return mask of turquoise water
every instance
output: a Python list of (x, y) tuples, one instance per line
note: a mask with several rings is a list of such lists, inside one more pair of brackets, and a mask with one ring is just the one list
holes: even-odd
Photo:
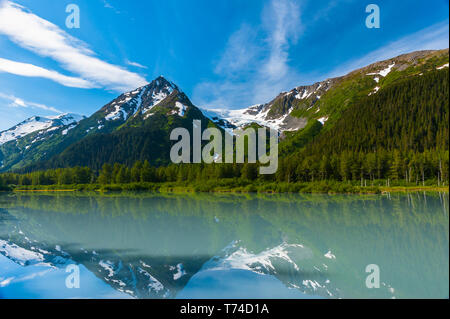
[[(4, 194), (0, 195), (0, 298), (449, 298), (449, 193), (422, 193), (379, 195), (187, 195), (149, 195), (134, 193), (108, 196), (63, 194)], [(367, 288), (366, 266), (376, 264), (379, 270), (379, 288)], [(71, 264), (79, 268), (79, 288), (71, 288), (65, 283), (72, 273), (66, 271)]]

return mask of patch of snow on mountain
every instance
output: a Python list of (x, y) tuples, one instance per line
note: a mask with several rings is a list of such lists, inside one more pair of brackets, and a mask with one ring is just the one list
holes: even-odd
[(115, 108), (112, 112), (105, 116), (105, 119), (109, 121), (112, 121), (120, 119), (121, 117), (125, 118), (126, 116), (126, 115), (120, 104), (114, 104)]
[(390, 65), (386, 68), (378, 72), (373, 73), (369, 73), (366, 75), (379, 75), (383, 77), (385, 77), (391, 72), (393, 67), (395, 66), (395, 61), (394, 63)]
[(320, 122), (323, 126), (328, 119), (328, 117), (322, 117), (317, 120)]
[(147, 112), (157, 105), (162, 101), (168, 96), (166, 93), (162, 92), (152, 93), (152, 103), (148, 106), (144, 108), (143, 108), (142, 112), (143, 114)]
[(177, 280), (186, 274), (186, 270), (185, 272), (183, 265), (180, 263), (176, 265), (177, 272), (173, 274), (173, 279), (176, 280)]
[(141, 104), (142, 104), (142, 101), (143, 95), (146, 90), (143, 88), (142, 87), (139, 93), (139, 90), (138, 90), (134, 92), (138, 93), (134, 100), (135, 100), (135, 108), (133, 116), (136, 112)]
[(308, 92), (307, 88), (306, 90), (305, 88), (302, 94), (299, 93), (295, 95), (295, 98), (298, 99), (306, 99), (310, 97), (314, 92)]
[(47, 128), (46, 132), (51, 132), (59, 129), (59, 127), (52, 127), (48, 129)]
[(139, 267), (138, 266), (138, 271), (149, 279), (150, 282), (149, 282), (148, 286), (150, 290), (157, 291), (164, 289), (164, 288), (163, 284), (150, 274), (150, 273), (143, 269)]
[(73, 125), (71, 125), (65, 129), (63, 130), (61, 134), (63, 135), (67, 135), (68, 131), (69, 131), (77, 126), (78, 125), (71, 124)]
[(40, 262), (44, 260), (43, 255), (37, 252), (31, 251), (18, 246), (15, 244), (10, 244), (6, 241), (0, 239), (0, 253), (4, 254), (7, 257), (11, 259), (15, 262), (23, 266), (28, 264)]
[(305, 287), (312, 288), (314, 291), (318, 289), (318, 288), (322, 288), (322, 286), (315, 280), (303, 280), (302, 283)]
[(80, 121), (85, 118), (84, 116), (72, 113), (66, 113), (58, 116), (50, 117), (49, 118), (51, 119), (58, 120), (62, 123), (61, 124), (65, 126), (68, 125), (79, 122)]
[(386, 77), (391, 71), (394, 66), (395, 66), (395, 61), (394, 63), (390, 65), (385, 69), (379, 72), (379, 73), (382, 77)]
[(376, 86), (373, 91), (368, 94), (368, 96), (372, 96), (370, 95), (375, 94), (379, 91), (380, 87), (378, 86)]
[(188, 107), (183, 104), (177, 101), (175, 104), (175, 108), (176, 107), (179, 109), (178, 114), (178, 115), (182, 117), (182, 115), (183, 117), (187, 108)]
[[(142, 103), (143, 94), (146, 92), (146, 87), (142, 87), (132, 91), (124, 94), (124, 97), (119, 100), (113, 102), (110, 106), (114, 106), (114, 110), (105, 116), (105, 120), (112, 121), (117, 120), (122, 118), (125, 120), (130, 116), (134, 115)], [(129, 107), (127, 112), (126, 107)]]
[(113, 263), (110, 261), (105, 261), (101, 260), (99, 263), (100, 266), (105, 269), (108, 273), (108, 277), (110, 277), (114, 276), (114, 274)]
[(146, 113), (144, 117), (144, 121), (145, 120), (152, 116), (154, 113)]

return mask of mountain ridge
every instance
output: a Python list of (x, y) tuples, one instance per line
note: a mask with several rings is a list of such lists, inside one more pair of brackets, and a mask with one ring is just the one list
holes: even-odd
[[(370, 90), (366, 94), (375, 94), (382, 87), (378, 84), (392, 72), (402, 72), (408, 69), (423, 65), (425, 70), (432, 70), (433, 66), (442, 67), (448, 67), (448, 55), (449, 49), (441, 50), (427, 50), (417, 51), (400, 55), (389, 59), (376, 62), (350, 72), (342, 76), (328, 78), (322, 81), (307, 85), (298, 86), (287, 92), (282, 92), (271, 101), (265, 104), (258, 104), (247, 108), (232, 110), (215, 109), (207, 110), (220, 119), (228, 122), (230, 127), (244, 127), (250, 124), (251, 121), (261, 124), (283, 131), (294, 131), (304, 128), (309, 119), (317, 119), (323, 124), (328, 120), (331, 115), (321, 111), (320, 104), (321, 100), (327, 92), (356, 77), (365, 82), (364, 90)], [(435, 65), (427, 65), (426, 63), (436, 57)], [(447, 61), (447, 65), (439, 63)], [(256, 109), (256, 116), (252, 119)], [(304, 120), (298, 120), (304, 116)]]
[(0, 145), (4, 144), (8, 142), (25, 136), (34, 132), (44, 130), (48, 130), (56, 127), (65, 126), (72, 124), (81, 120), (86, 117), (81, 115), (73, 113), (65, 113), (55, 116), (34, 116), (30, 117), (10, 128), (0, 132)]
[[(74, 144), (81, 147), (80, 152), (92, 147), (91, 143), (106, 143), (115, 139), (129, 143), (137, 143), (147, 151), (133, 147), (133, 152), (139, 153), (130, 156), (124, 153), (118, 157), (112, 154), (117, 151), (111, 146), (108, 151), (112, 153), (103, 157), (106, 162), (113, 161), (128, 162), (127, 155), (134, 160), (143, 160), (152, 153), (148, 148), (159, 144), (158, 150), (167, 153), (167, 148), (162, 144), (169, 143), (169, 128), (174, 128), (176, 124), (192, 130), (192, 119), (201, 119), (204, 126), (214, 126), (231, 133), (237, 128), (244, 128), (255, 123), (260, 126), (270, 127), (279, 131), (282, 138), (304, 129), (308, 123), (318, 121), (326, 129), (334, 125), (346, 108), (356, 101), (364, 97), (377, 94), (380, 90), (405, 77), (420, 76), (425, 72), (448, 67), (448, 49), (438, 50), (417, 51), (374, 63), (339, 77), (331, 78), (310, 85), (298, 86), (287, 92), (282, 92), (270, 102), (236, 110), (212, 109), (197, 108), (177, 85), (160, 76), (151, 82), (134, 90), (122, 94), (102, 107), (90, 116), (57, 130), (40, 143), (32, 142), (33, 133), (19, 137), (14, 141), (8, 141), (0, 146), (1, 171), (19, 169), (47, 161), (64, 153), (74, 155)], [(147, 141), (141, 137), (118, 137), (125, 132), (131, 136), (137, 135), (137, 130), (161, 141)], [(158, 165), (168, 164), (168, 157), (166, 153), (163, 160), (154, 159), (153, 164)], [(61, 165), (61, 161), (53, 160), (53, 165)], [(76, 161), (77, 166), (86, 163)], [(97, 168), (101, 163), (95, 163)]]

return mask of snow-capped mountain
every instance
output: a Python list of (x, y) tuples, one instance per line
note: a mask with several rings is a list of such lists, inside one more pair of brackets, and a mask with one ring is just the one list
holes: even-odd
[(25, 166), (48, 160), (66, 149), (67, 147), (97, 134), (109, 134), (119, 131), (123, 128), (132, 127), (161, 127), (162, 123), (170, 118), (184, 119), (186, 123), (177, 125), (187, 127), (187, 121), (192, 126), (192, 120), (188, 121), (185, 115), (189, 113), (192, 118), (207, 120), (182, 91), (173, 83), (160, 76), (148, 84), (129, 92), (124, 93), (105, 105), (89, 117), (82, 117), (71, 114), (55, 117), (34, 117), (19, 124), (1, 135), (3, 143), (0, 143), (0, 170), (18, 169)]
[(149, 84), (132, 91), (123, 94), (105, 106), (103, 109), (105, 113), (105, 119), (109, 121), (113, 121), (120, 118), (125, 120), (137, 114), (143, 115), (148, 117), (147, 111), (148, 112), (155, 106), (159, 104), (176, 90), (180, 92), (178, 88), (174, 83), (167, 81), (164, 77), (160, 76)]
[[(200, 120), (203, 127), (207, 127), (213, 123), (203, 114), (175, 84), (160, 76), (148, 84), (134, 90), (124, 93), (105, 105), (96, 112), (73, 127), (69, 127), (56, 134), (59, 138), (55, 137), (39, 146), (39, 151), (33, 154), (24, 153), (22, 158), (14, 157), (14, 153), (8, 150), (3, 170), (21, 168), (25, 166), (32, 167), (51, 167), (65, 165), (85, 165), (86, 161), (102, 163), (107, 159), (120, 162), (131, 162), (138, 159), (149, 160), (151, 164), (158, 165), (170, 163), (170, 150), (171, 146), (170, 133), (173, 129), (180, 127), (192, 130), (194, 120)], [(16, 161), (10, 164), (9, 159)]]
[[(112, 121), (121, 120), (125, 121), (133, 117), (142, 117), (145, 121), (153, 114), (152, 109), (156, 106), (161, 104), (169, 97), (175, 96), (177, 99), (186, 100), (187, 98), (181, 90), (173, 83), (167, 80), (162, 76), (160, 76), (150, 83), (135, 90), (123, 94), (103, 107), (100, 111), (104, 113), (104, 121)], [(183, 116), (187, 106), (180, 101), (176, 101), (174, 106), (178, 109), (177, 112), (171, 113)]]
[(234, 241), (210, 258), (200, 258), (194, 262), (177, 257), (180, 262), (174, 262), (170, 257), (163, 262), (158, 258), (149, 256), (145, 257), (130, 258), (123, 254), (90, 250), (78, 247), (56, 245), (52, 246), (34, 239), (33, 234), (26, 234), (16, 225), (11, 231), (10, 238), (0, 239), (0, 254), (17, 264), (26, 267), (35, 265), (52, 269), (63, 269), (70, 264), (82, 264), (97, 277), (116, 290), (127, 294), (134, 298), (175, 298), (190, 280), (196, 276), (205, 272), (239, 269), (263, 275), (267, 275), (275, 277), (287, 287), (298, 291), (306, 295), (330, 298), (338, 298), (340, 293), (327, 278), (328, 270), (328, 264), (333, 264), (335, 256), (329, 252), (323, 256), (320, 264), (313, 260), (313, 253), (310, 248), (300, 244), (289, 244), (285, 242), (257, 253), (253, 253), (238, 240)]
[[(161, 76), (150, 83), (135, 90), (122, 94), (104, 106), (97, 112), (88, 118), (87, 125), (83, 125), (83, 130), (87, 133), (93, 133), (98, 131), (107, 132), (121, 124), (132, 118), (139, 118), (145, 120), (152, 116), (154, 107), (163, 104), (169, 107), (167, 115), (174, 115), (183, 116), (191, 103), (185, 94), (173, 83)], [(80, 115), (69, 113), (56, 116), (34, 116), (29, 118), (7, 130), (0, 132), (0, 145), (22, 138), (32, 133), (39, 131), (43, 133), (54, 131), (60, 128), (65, 127), (60, 133), (66, 135), (77, 126), (78, 122), (87, 118)], [(172, 105), (166, 105), (173, 101)], [(105, 129), (105, 127), (110, 127), (110, 129)]]
[(327, 278), (328, 266), (332, 259), (336, 257), (329, 252), (322, 257), (322, 262), (316, 264), (312, 262), (314, 254), (311, 249), (301, 244), (291, 244), (284, 242), (276, 246), (268, 248), (260, 252), (256, 253), (250, 251), (239, 241), (233, 241), (221, 251), (218, 255), (205, 262), (199, 272), (223, 270), (238, 269), (254, 272), (263, 275), (270, 275), (276, 277), (289, 288), (298, 290), (306, 295), (326, 297), (327, 298), (339, 298), (339, 292)]
[[(238, 110), (206, 108), (201, 109), (195, 106), (177, 85), (161, 76), (144, 86), (120, 95), (87, 118), (80, 120), (76, 116), (65, 115), (60, 118), (36, 117), (27, 120), (6, 131), (0, 132), (0, 170), (4, 171), (26, 167), (36, 169), (70, 165), (100, 165), (106, 161), (131, 162), (137, 160), (151, 160), (154, 165), (168, 165), (169, 136), (172, 129), (176, 127), (192, 128), (192, 120), (201, 119), (203, 128), (213, 124), (231, 133), (237, 128), (244, 129), (253, 123), (278, 130), (281, 139), (288, 137), (305, 127), (309, 123), (331, 128), (339, 119), (346, 109), (362, 98), (375, 97), (383, 90), (399, 80), (415, 76), (420, 76), (428, 72), (448, 68), (448, 49), (437, 51), (418, 51), (375, 63), (353, 71), (343, 76), (328, 79), (310, 85), (298, 86), (289, 91), (281, 93), (268, 103), (259, 104)], [(129, 145), (133, 145), (133, 152), (129, 153)], [(38, 162), (40, 166), (30, 167)]]
[(67, 139), (68, 132), (79, 126), (79, 124), (85, 120), (85, 117), (77, 114), (67, 113), (56, 116), (34, 116), (18, 124), (11, 128), (0, 133), (0, 170), (4, 171), (9, 169), (20, 168), (17, 164), (21, 165), (30, 164), (34, 162), (48, 158), (62, 149), (76, 139)]
[(230, 131), (237, 128), (244, 128), (252, 123), (276, 129), (281, 133), (285, 131), (296, 131), (306, 126), (308, 120), (314, 119), (325, 125), (329, 119), (347, 105), (354, 97), (369, 96), (375, 94), (385, 85), (391, 83), (385, 79), (393, 73), (404, 72), (400, 77), (409, 76), (408, 69), (415, 68), (419, 76), (424, 72), (431, 71), (435, 69), (440, 70), (448, 67), (448, 63), (438, 61), (448, 54), (448, 50), (440, 51), (417, 51), (386, 60), (377, 62), (367, 66), (353, 71), (343, 76), (328, 79), (309, 85), (296, 87), (289, 91), (280, 93), (277, 97), (268, 103), (255, 105), (246, 108), (233, 110), (225, 109), (202, 109), (203, 113), (218, 125)]
[(304, 127), (307, 123), (307, 119), (291, 116), (291, 112), (300, 104), (304, 104), (309, 111), (321, 97), (326, 92), (336, 83), (335, 79), (330, 79), (325, 81), (316, 83), (308, 86), (300, 86), (288, 92), (283, 92), (270, 102), (265, 104), (258, 104), (242, 109), (233, 110), (223, 109), (202, 109), (202, 112), (216, 124), (230, 131), (237, 128), (243, 129), (252, 123), (271, 128), (280, 132), (289, 131), (295, 131)]
[(60, 114), (62, 115), (44, 117), (40, 116), (34, 116), (25, 120), (22, 122), (7, 130), (0, 132), (0, 145), (8, 142), (14, 140), (16, 140), (34, 132), (43, 130), (41, 131), (49, 132), (57, 129), (61, 127), (74, 124), (78, 122), (84, 118), (83, 116), (76, 114), (70, 113)]

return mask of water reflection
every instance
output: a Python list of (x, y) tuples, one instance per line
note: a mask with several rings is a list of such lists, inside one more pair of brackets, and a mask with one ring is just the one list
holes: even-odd
[[(419, 297), (448, 298), (449, 233), (448, 224), (448, 194), (428, 194), (418, 193), (386, 196), (328, 195), (164, 195), (131, 194), (100, 196), (93, 194), (0, 194), (0, 254), (25, 272), (31, 267), (44, 267), (62, 270), (70, 263), (82, 265), (86, 271), (81, 275), (81, 285), (91, 286), (87, 295), (97, 297), (117, 293), (114, 297), (159, 298), (191, 298), (202, 297), (239, 298), (264, 297), (287, 298), (402, 298)], [(365, 285), (365, 266), (376, 263), (380, 268), (381, 288), (369, 290)], [(11, 291), (6, 289), (14, 284), (10, 270), (2, 266), (0, 270), (0, 296), (11, 297)], [(31, 290), (37, 297), (48, 298), (49, 294), (38, 289)], [(62, 274), (57, 290), (66, 291)], [(17, 287), (16, 293), (25, 292), (26, 288)], [(105, 293), (105, 285), (113, 290)], [(44, 278), (50, 276), (44, 273), (39, 277)]]

